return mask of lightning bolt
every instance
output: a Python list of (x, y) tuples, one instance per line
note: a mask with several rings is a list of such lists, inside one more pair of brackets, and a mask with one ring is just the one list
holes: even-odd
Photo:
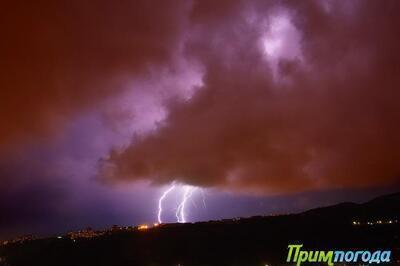
[(196, 187), (186, 186), (184, 192), (182, 200), (178, 207), (176, 212), (177, 222), (182, 223), (186, 223), (186, 219), (185, 208), (187, 200), (192, 196), (193, 192), (197, 189)]
[(204, 190), (202, 188), (200, 191), (202, 196), (202, 200), (204, 208), (205, 210), (207, 208), (205, 198)]
[[(175, 214), (178, 223), (185, 223), (187, 222), (185, 208), (186, 210), (188, 200), (192, 197), (193, 193), (199, 188), (187, 185), (185, 186), (178, 186), (181, 188), (183, 187), (184, 191), (183, 192), (183, 196), (176, 210)], [(176, 184), (174, 181), (171, 186), (163, 192), (161, 196), (158, 201), (158, 216), (157, 214), (158, 222), (159, 224), (163, 223), (162, 221), (163, 203), (164, 199), (168, 196), (168, 194), (176, 188)], [(203, 189), (200, 189), (201, 194), (202, 196), (203, 204), (204, 208), (206, 208), (205, 197)], [(194, 204), (193, 200), (192, 203)]]
[(161, 225), (162, 221), (161, 216), (163, 208), (162, 210), (162, 203), (165, 197), (175, 188), (175, 184), (172, 184), (167, 190), (163, 192), (162, 196), (159, 198), (158, 205), (158, 221)]

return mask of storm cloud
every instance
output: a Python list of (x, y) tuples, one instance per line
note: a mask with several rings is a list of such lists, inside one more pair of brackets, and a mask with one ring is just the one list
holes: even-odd
[[(106, 226), (117, 221), (124, 223), (152, 221), (159, 187), (174, 182), (235, 194), (241, 200), (242, 193), (293, 198), (287, 194), (331, 192), (338, 200), (337, 191), (345, 191), (340, 200), (354, 191), (377, 191), (381, 188), (398, 187), (400, 174), (400, 31), (400, 1), (207, 1), (61, 1), (14, 1), (3, 4), (0, 13), (0, 59), (0, 210), (2, 214), (0, 236), (8, 236), (27, 231), (50, 232), (89, 225)], [(218, 206), (227, 205), (228, 200), (223, 198)], [(237, 213), (249, 213), (244, 206)], [(205, 214), (202, 220), (217, 217)]]
[(129, 147), (113, 151), (103, 162), (103, 178), (110, 180), (150, 180), (155, 183), (168, 183), (174, 180), (193, 185), (262, 193), (282, 193), (331, 188), (371, 187), (396, 183), (400, 174), (400, 104), (400, 75), (399, 29), (392, 26), (400, 24), (398, 14), (399, 2), (351, 1), (344, 3), (325, 1), (279, 2), (267, 3), (259, 1), (209, 3), (200, 1), (194, 3), (190, 12), (184, 54), (200, 63), (204, 70), (203, 83), (189, 100), (165, 102), (169, 115), (149, 134), (134, 136)]
[(64, 126), (71, 118), (90, 108), (96, 108), (102, 101), (126, 89), (127, 80), (144, 72), (151, 66), (165, 64), (172, 59), (181, 39), (182, 28), (185, 24), (183, 13), (188, 5), (181, 1), (121, 1), (112, 4), (108, 1), (41, 1), (37, 2), (20, 1), (4, 3), (1, 12), (1, 23), (2, 41), (0, 45), (1, 60), (0, 67), (0, 145), (9, 147), (21, 142), (34, 141), (38, 138), (45, 139), (63, 131)]
[[(3, 4), (0, 13), (0, 211), (0, 239), (24, 233), (54, 233), (91, 226), (102, 228), (116, 223), (128, 225), (154, 221), (158, 197), (164, 186), (173, 182), (201, 187), (212, 203), (209, 211), (190, 213), (191, 221), (248, 215), (296, 211), (342, 200), (363, 200), (381, 193), (398, 189), (400, 178), (400, 30), (400, 1), (335, 1), (193, 0), (83, 1), (11, 1)], [(171, 211), (176, 207), (171, 197)]]

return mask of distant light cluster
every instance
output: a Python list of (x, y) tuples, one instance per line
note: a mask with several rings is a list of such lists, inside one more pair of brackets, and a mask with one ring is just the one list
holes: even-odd
[(31, 241), (37, 239), (35, 236), (31, 235), (27, 235), (25, 236), (17, 237), (17, 238), (10, 240), (6, 240), (1, 243), (3, 245), (12, 244), (23, 243), (29, 241)]
[[(122, 226), (114, 225), (110, 228), (102, 230), (94, 230), (90, 228), (85, 229), (76, 231), (71, 231), (62, 236), (62, 235), (54, 237), (57, 239), (62, 240), (68, 239), (74, 241), (81, 239), (89, 239), (98, 237), (111, 234), (112, 233), (120, 231), (128, 232), (131, 231), (141, 231), (150, 229), (155, 228), (162, 225), (155, 223), (151, 225), (146, 224), (142, 224), (137, 226)], [(38, 239), (40, 239), (32, 235), (28, 235), (9, 240), (5, 240), (7, 241), (0, 242), (0, 245), (5, 245), (18, 243), (22, 243)]]
[(374, 225), (391, 224), (396, 224), (400, 222), (397, 220), (378, 220), (376, 221), (370, 221), (366, 222), (354, 221), (352, 223), (354, 226), (359, 225)]
[(138, 230), (145, 230), (149, 229), (149, 226), (145, 224), (144, 225), (140, 225), (138, 228)]

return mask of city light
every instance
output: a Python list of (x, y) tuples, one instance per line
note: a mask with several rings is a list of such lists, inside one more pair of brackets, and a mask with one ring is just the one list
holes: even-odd
[(144, 224), (143, 225), (139, 225), (138, 228), (138, 230), (147, 230), (149, 228), (148, 225)]
[(382, 220), (378, 220), (376, 221), (370, 221), (362, 223), (363, 222), (357, 221), (353, 221), (352, 224), (355, 225), (364, 225), (362, 224), (369, 225), (376, 225), (393, 224), (397, 224), (398, 222), (398, 220), (390, 220), (386, 221)]

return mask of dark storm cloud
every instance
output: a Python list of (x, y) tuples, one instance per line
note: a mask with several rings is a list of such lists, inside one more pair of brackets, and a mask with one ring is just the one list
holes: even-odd
[[(113, 152), (104, 165), (106, 178), (121, 180), (151, 179), (156, 183), (164, 183), (176, 180), (198, 186), (214, 186), (237, 190), (267, 192), (290, 192), (314, 189), (376, 186), (395, 182), (400, 177), (400, 90), (400, 46), (399, 17), (400, 3), (396, 1), (355, 1), (341, 2), (319, 1), (277, 2), (273, 5), (262, 2), (225, 2), (217, 6), (199, 1), (193, 7), (190, 17), (189, 37), (185, 47), (185, 53), (201, 62), (205, 68), (204, 84), (189, 101), (170, 103), (168, 118), (151, 134), (135, 137), (128, 149)], [(299, 33), (298, 55), (291, 53), (295, 44), (281, 44), (293, 37), (287, 36), (290, 30)], [(260, 48), (265, 34), (266, 51)], [(278, 16), (278, 25), (273, 25), (273, 16)], [(277, 39), (281, 29), (281, 43)], [(286, 32), (278, 27), (288, 27)], [(277, 41), (277, 45), (271, 46), (272, 41)]]
[(170, 60), (179, 42), (182, 28), (185, 24), (183, 13), (189, 5), (182, 1), (124, 1), (114, 2), (104, 1), (10, 1), (3, 3), (0, 13), (0, 28), (1, 34), (0, 53), (0, 145), (11, 144), (39, 136), (45, 136), (58, 130), (67, 119), (88, 107), (96, 106), (104, 98), (115, 94), (123, 87), (125, 78), (137, 75), (151, 64), (164, 64)]
[[(399, 1), (348, 1), (344, 2), (318, 1), (126, 1), (114, 3), (109, 1), (68, 1), (10, 2), (2, 6), (0, 17), (2, 35), (0, 73), (0, 143), (2, 155), (8, 155), (16, 143), (23, 152), (27, 140), (34, 142), (57, 131), (64, 131), (64, 124), (93, 110), (101, 112), (103, 101), (112, 101), (117, 98), (107, 119), (116, 125), (127, 125), (126, 135), (136, 133), (127, 149), (118, 148), (105, 160), (103, 177), (113, 180), (149, 180), (155, 183), (165, 183), (176, 180), (189, 184), (258, 192), (289, 192), (313, 189), (387, 185), (397, 180), (400, 173), (400, 123), (399, 26)], [(95, 131), (99, 135), (106, 135), (103, 145), (114, 145), (110, 134)], [(34, 177), (41, 176), (45, 167), (32, 169)], [(89, 158), (104, 156), (106, 147)], [(122, 90), (136, 92), (121, 98)], [(120, 110), (118, 105), (124, 105), (134, 110)], [(84, 125), (86, 132), (92, 132), (89, 125)]]

